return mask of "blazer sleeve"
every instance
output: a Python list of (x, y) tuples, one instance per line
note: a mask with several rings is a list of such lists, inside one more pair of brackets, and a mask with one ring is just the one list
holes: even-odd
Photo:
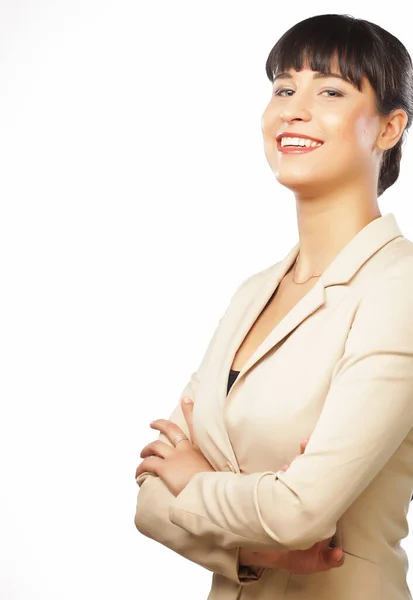
[[(144, 472), (136, 480), (139, 486), (135, 518), (135, 525), (140, 533), (160, 543), (186, 558), (243, 586), (253, 583), (260, 579), (265, 569), (239, 565), (239, 556), (240, 546), (233, 546), (229, 548), (222, 548), (213, 536), (204, 535), (200, 537), (195, 533), (189, 532), (170, 521), (170, 508), (175, 498), (161, 478), (151, 472)], [(199, 367), (191, 376), (190, 380), (183, 390), (180, 397), (187, 395), (196, 403), (196, 393), (203, 370), (206, 366), (220, 328), (223, 316), (220, 320)], [(190, 437), (189, 431), (179, 402), (169, 419), (174, 422)], [(164, 434), (160, 433), (158, 439), (172, 446), (171, 442)], [(231, 300), (230, 305), (234, 300), (236, 295), (250, 278), (237, 288)]]
[(213, 540), (221, 547), (231, 549), (241, 544), (252, 549), (301, 550), (310, 548), (317, 542), (333, 536), (340, 518), (391, 458), (413, 425), (413, 268), (409, 259), (408, 269), (398, 266), (397, 271), (380, 278), (360, 300), (347, 338), (343, 355), (335, 365), (330, 386), (321, 414), (304, 453), (293, 460), (287, 471), (240, 474), (226, 472), (197, 474), (171, 503), (170, 521), (201, 539)]

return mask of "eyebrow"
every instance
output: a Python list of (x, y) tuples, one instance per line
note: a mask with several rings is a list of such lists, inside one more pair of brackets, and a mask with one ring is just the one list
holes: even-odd
[[(318, 72), (313, 75), (313, 79), (327, 78), (332, 77), (338, 78), (348, 83), (352, 83), (352, 82), (341, 75), (337, 73), (329, 72), (324, 73), (320, 72)], [(279, 72), (281, 73), (276, 73), (274, 77), (274, 81), (277, 79), (292, 79), (293, 77), (290, 73), (286, 72)]]

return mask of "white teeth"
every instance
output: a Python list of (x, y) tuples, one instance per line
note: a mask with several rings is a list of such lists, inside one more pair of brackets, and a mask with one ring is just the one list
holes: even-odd
[(283, 137), (281, 140), (281, 145), (282, 147), (287, 146), (296, 146), (317, 147), (321, 145), (321, 143), (308, 139), (295, 137)]

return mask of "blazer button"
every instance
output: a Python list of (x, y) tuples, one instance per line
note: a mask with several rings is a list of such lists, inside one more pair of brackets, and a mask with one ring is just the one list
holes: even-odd
[(230, 470), (235, 473), (235, 470), (233, 466), (232, 465), (228, 459), (225, 464), (225, 468), (228, 470)]

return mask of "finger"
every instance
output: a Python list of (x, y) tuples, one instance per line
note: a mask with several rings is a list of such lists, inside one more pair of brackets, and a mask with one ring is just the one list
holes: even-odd
[(193, 444), (197, 446), (195, 438), (193, 423), (193, 408), (194, 404), (191, 398), (184, 396), (181, 401), (181, 406), (183, 414), (187, 424), (191, 440)]
[(322, 563), (329, 568), (342, 566), (344, 562), (344, 555), (341, 549), (337, 547), (335, 547), (321, 553)]
[(145, 458), (150, 456), (155, 455), (162, 458), (167, 458), (173, 454), (174, 450), (167, 444), (159, 440), (157, 440), (150, 443), (143, 448), (140, 454), (140, 458)]
[(337, 547), (331, 549), (329, 553), (330, 557), (329, 557), (331, 561), (332, 561), (340, 563), (344, 562), (344, 554), (341, 548)]
[[(150, 427), (158, 430), (165, 435), (171, 444), (172, 446), (172, 440), (178, 435), (185, 433), (178, 425), (169, 420), (161, 419), (150, 422)], [(176, 444), (176, 448), (179, 449), (187, 448), (192, 445), (189, 439), (187, 440), (183, 440)]]
[[(308, 439), (304, 439), (300, 444), (300, 455), (304, 454), (304, 452), (309, 440)], [(298, 454), (297, 457), (299, 456)]]
[(163, 465), (164, 461), (158, 457), (148, 457), (143, 460), (137, 467), (135, 475), (135, 479), (141, 474), (146, 471), (151, 472), (159, 476)]

